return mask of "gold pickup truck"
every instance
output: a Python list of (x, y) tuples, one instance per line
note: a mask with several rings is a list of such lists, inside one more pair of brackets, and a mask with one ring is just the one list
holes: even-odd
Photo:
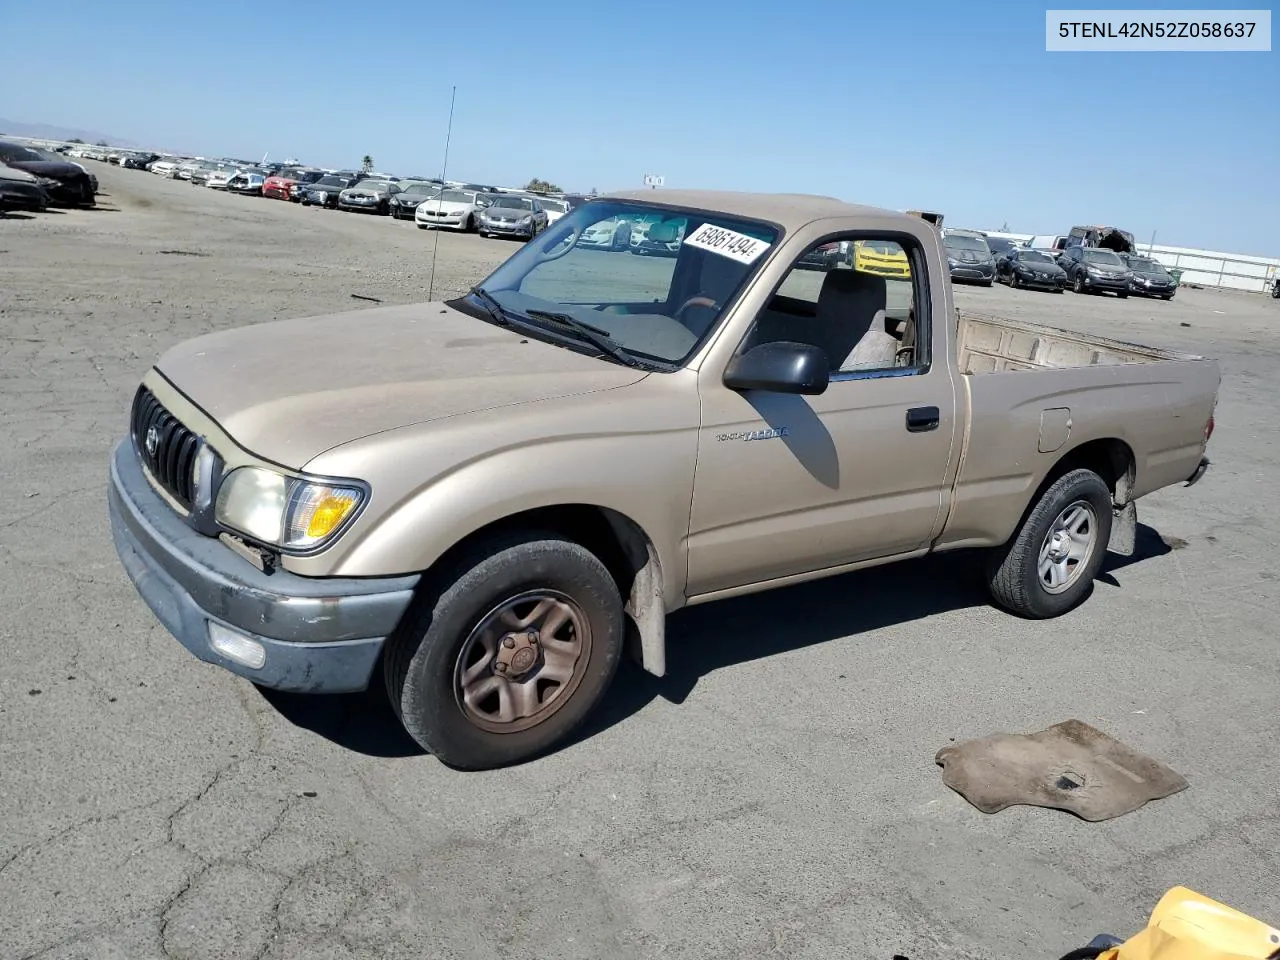
[[(657, 676), (665, 672), (664, 617), (681, 607), (940, 551), (983, 548), (994, 602), (1022, 617), (1053, 618), (1085, 599), (1108, 550), (1131, 550), (1139, 497), (1203, 475), (1220, 377), (1215, 360), (957, 311), (938, 230), (920, 218), (819, 197), (641, 190), (593, 200), (555, 222), (459, 299), (260, 324), (198, 338), (166, 352), (144, 376), (110, 467), (109, 512), (122, 565), (155, 615), (196, 656), (266, 687), (315, 692), (358, 691), (378, 677), (412, 737), (449, 765), (476, 770), (526, 760), (559, 744), (603, 698), (625, 652)], [(607, 218), (649, 218), (649, 239), (679, 244), (675, 256), (650, 259), (582, 244), (587, 228)], [(856, 257), (819, 270), (796, 268), (812, 249), (847, 240), (911, 265), (903, 279), (856, 269)]]

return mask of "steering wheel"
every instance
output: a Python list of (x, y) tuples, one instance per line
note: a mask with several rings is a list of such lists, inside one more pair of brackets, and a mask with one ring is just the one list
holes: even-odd
[(686, 300), (674, 313), (674, 318), (683, 323), (683, 313), (688, 309), (694, 306), (701, 306), (716, 310), (720, 309), (720, 304), (712, 298), (702, 295), (696, 295)]

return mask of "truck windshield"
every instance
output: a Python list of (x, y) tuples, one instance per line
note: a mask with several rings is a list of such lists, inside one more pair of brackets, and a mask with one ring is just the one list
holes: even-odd
[[(597, 200), (573, 210), (527, 244), (455, 305), (480, 318), (527, 326), (535, 333), (581, 341), (585, 347), (622, 363), (668, 370), (685, 361), (714, 329), (727, 306), (779, 238), (779, 229), (767, 224), (700, 210), (661, 208), (637, 202)], [(637, 224), (649, 222), (641, 245)]]

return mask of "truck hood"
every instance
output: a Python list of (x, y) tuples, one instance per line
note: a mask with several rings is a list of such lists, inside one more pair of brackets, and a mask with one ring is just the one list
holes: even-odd
[(470, 316), (437, 302), (264, 323), (199, 337), (172, 348), (155, 363), (159, 372), (212, 418), (243, 448), (294, 470), (333, 446), (395, 428), (487, 409), (612, 389), (640, 381), (647, 372), (613, 364)]

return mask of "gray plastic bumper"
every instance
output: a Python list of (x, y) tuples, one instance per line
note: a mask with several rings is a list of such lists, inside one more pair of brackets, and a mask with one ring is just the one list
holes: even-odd
[[(194, 655), (267, 687), (300, 692), (345, 692), (365, 689), (384, 641), (393, 632), (411, 601), (418, 575), (382, 579), (307, 578), (279, 569), (265, 574), (217, 540), (198, 534), (152, 489), (127, 439), (114, 450), (110, 470), (109, 509), (113, 538), (120, 559), (142, 598), (165, 627)], [(265, 650), (265, 663), (255, 668), (230, 658), (210, 644), (209, 621), (231, 628)]]

